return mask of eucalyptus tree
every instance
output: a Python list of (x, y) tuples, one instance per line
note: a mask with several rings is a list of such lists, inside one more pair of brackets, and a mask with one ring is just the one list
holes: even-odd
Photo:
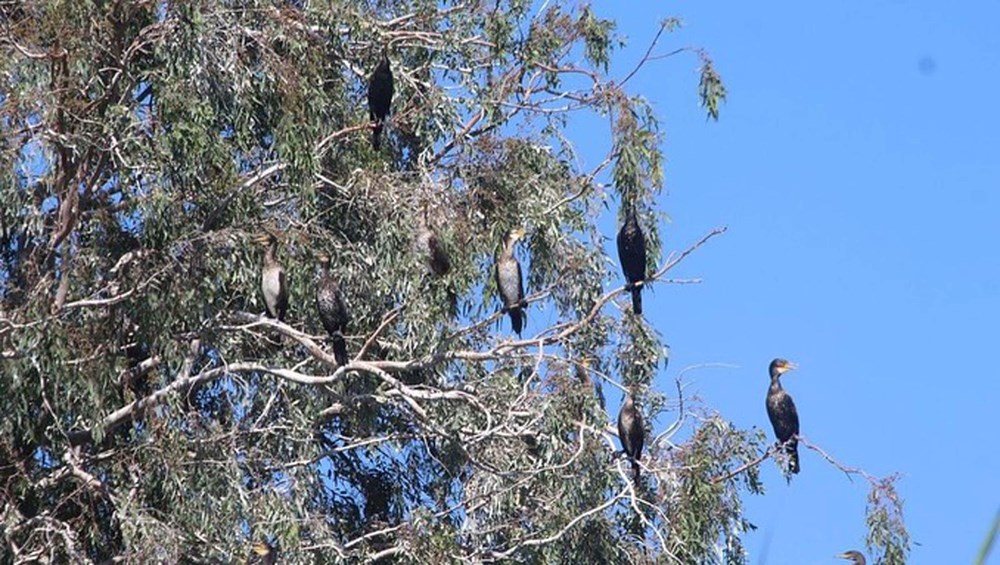
[[(679, 22), (666, 19), (636, 69), (623, 77), (608, 68), (623, 39), (592, 8), (559, 2), (316, 1), (164, 2), (30, 0), (0, 4), (0, 132), (0, 399), (0, 495), (3, 499), (1, 562), (214, 562), (242, 560), (253, 552), (285, 563), (364, 561), (691, 562), (745, 562), (743, 496), (763, 492), (757, 465), (772, 452), (761, 433), (737, 429), (719, 415), (693, 418), (692, 401), (650, 386), (668, 362), (660, 334), (628, 306), (628, 293), (594, 219), (605, 206), (627, 201), (645, 232), (647, 286), (661, 284), (673, 267), (722, 229), (667, 254), (657, 230), (656, 201), (663, 179), (659, 122), (629, 80), (655, 57)], [(593, 384), (642, 390), (643, 419), (663, 431), (647, 435), (641, 482), (635, 486), (604, 407), (593, 395)], [(498, 241), (517, 228), (528, 233), (518, 253), (524, 274), (525, 337), (499, 330), (504, 308), (493, 278)], [(324, 255), (350, 313), (345, 363), (338, 363), (315, 311), (316, 266)], [(872, 491), (872, 546), (902, 559), (909, 547), (891, 480)], [(279, 241), (287, 310), (281, 319), (263, 316), (261, 234)], [(701, 81), (689, 89), (714, 120), (727, 91), (703, 50), (683, 48), (671, 52), (698, 66)], [(605, 157), (587, 165), (574, 149), (571, 128), (583, 118), (606, 121)], [(370, 76), (387, 61), (392, 70), (391, 113), (373, 123), (366, 110)], [(379, 152), (371, 144), (374, 127), (383, 128)]]

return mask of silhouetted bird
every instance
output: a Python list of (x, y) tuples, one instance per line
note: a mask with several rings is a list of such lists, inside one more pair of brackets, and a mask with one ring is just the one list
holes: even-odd
[(624, 453), (631, 459), (634, 483), (638, 486), (640, 475), (640, 467), (638, 462), (640, 459), (644, 441), (644, 429), (642, 416), (634, 402), (634, 391), (630, 390), (625, 397), (618, 416), (618, 429), (619, 437)]
[(866, 560), (863, 554), (859, 552), (854, 550), (850, 550), (836, 556), (836, 557), (847, 560), (852, 562), (853, 565), (866, 565)]
[(495, 277), (498, 290), (511, 321), (513, 331), (520, 336), (523, 328), (524, 314), (522, 303), (524, 297), (523, 280), (521, 267), (514, 255), (514, 248), (518, 240), (526, 234), (520, 227), (509, 231), (505, 234), (500, 253), (497, 259), (495, 267)]
[(269, 232), (257, 238), (256, 242), (260, 245), (266, 246), (261, 281), (261, 288), (268, 316), (284, 321), (288, 308), (288, 285), (284, 271), (277, 259), (277, 237), (273, 234)]
[(329, 270), (330, 260), (328, 255), (324, 254), (319, 257), (321, 273), (317, 286), (316, 299), (317, 308), (322, 325), (332, 338), (334, 356), (338, 365), (345, 365), (349, 361), (346, 349), (346, 344), (343, 333), (349, 321), (349, 315), (346, 304), (339, 286)]
[(626, 207), (624, 221), (617, 235), (617, 244), (620, 261), (624, 275), (631, 288), (633, 310), (635, 314), (642, 314), (641, 291), (642, 287), (635, 285), (644, 281), (646, 277), (646, 245), (643, 232), (638, 222), (634, 207), (630, 204)]
[(794, 474), (799, 472), (800, 468), (797, 444), (797, 435), (799, 431), (799, 420), (796, 408), (791, 397), (782, 387), (780, 381), (781, 375), (797, 367), (784, 359), (774, 359), (769, 366), (770, 378), (770, 384), (766, 401), (767, 412), (777, 438), (790, 459), (789, 471)]
[(380, 147), (381, 135), (386, 117), (390, 115), (391, 103), (394, 89), (392, 72), (387, 54), (383, 53), (381, 61), (372, 74), (369, 80), (368, 99), (369, 118), (375, 123), (372, 135), (372, 146), (377, 152)]

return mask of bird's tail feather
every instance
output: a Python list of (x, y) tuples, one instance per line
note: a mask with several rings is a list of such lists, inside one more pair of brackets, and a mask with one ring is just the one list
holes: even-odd
[(789, 469), (792, 474), (796, 474), (799, 473), (800, 469), (797, 440), (791, 439), (786, 446), (786, 452), (789, 456), (790, 460)]
[(640, 467), (639, 462), (633, 459), (632, 464), (633, 478), (635, 486), (638, 487), (640, 483)]
[(631, 290), (633, 311), (636, 315), (641, 315), (642, 313), (641, 287), (637, 286), (633, 286)]
[(379, 151), (380, 147), (381, 138), (381, 134), (384, 126), (382, 120), (378, 120), (375, 124), (372, 135), (372, 146), (375, 151)]
[(338, 365), (341, 366), (346, 365), (349, 361), (346, 348), (346, 342), (341, 332), (337, 331), (332, 337), (333, 349), (335, 359)]
[(509, 308), (508, 314), (510, 318), (513, 331), (520, 337), (522, 333), (524, 320), (524, 311), (519, 307)]

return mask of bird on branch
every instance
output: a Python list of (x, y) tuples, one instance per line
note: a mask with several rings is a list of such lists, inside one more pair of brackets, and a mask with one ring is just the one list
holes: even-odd
[(519, 336), (521, 335), (525, 316), (523, 306), (524, 294), (522, 269), (514, 254), (515, 245), (525, 234), (525, 230), (521, 228), (516, 228), (507, 231), (504, 236), (500, 253), (495, 264), (495, 277), (498, 290), (503, 302), (503, 306), (509, 315), (513, 331)]
[(288, 300), (289, 294), (287, 280), (283, 269), (277, 258), (278, 238), (269, 231), (255, 239), (256, 244), (266, 247), (264, 258), (261, 282), (261, 288), (265, 304), (267, 315), (280, 321), (284, 321), (288, 308)]
[(640, 476), (640, 467), (639, 462), (643, 448), (645, 432), (642, 415), (636, 404), (635, 398), (636, 390), (633, 384), (625, 395), (618, 417), (618, 434), (624, 453), (631, 459), (634, 483), (638, 487)]
[(646, 278), (646, 243), (636, 215), (634, 204), (628, 203), (625, 208), (623, 223), (617, 235), (617, 248), (622, 269), (631, 291), (633, 312), (638, 315), (642, 314), (641, 290), (643, 282)]
[(335, 278), (330, 274), (330, 255), (322, 254), (319, 258), (321, 272), (316, 291), (316, 304), (321, 323), (332, 339), (334, 356), (338, 365), (345, 365), (349, 361), (346, 349), (346, 343), (343, 333), (349, 321), (349, 315), (346, 303), (340, 288)]
[(779, 443), (790, 459), (789, 472), (795, 474), (799, 473), (800, 469), (797, 445), (797, 436), (799, 432), (799, 419), (795, 405), (790, 395), (781, 387), (780, 378), (783, 374), (796, 368), (796, 365), (780, 358), (772, 361), (769, 368), (770, 376), (770, 386), (767, 394), (766, 405), (768, 415)]
[(390, 63), (387, 53), (383, 51), (381, 60), (369, 79), (367, 100), (370, 120), (374, 123), (372, 137), (372, 146), (375, 151), (380, 150), (381, 136), (385, 119), (389, 116), (394, 89), (393, 82), (393, 75), (390, 67)]

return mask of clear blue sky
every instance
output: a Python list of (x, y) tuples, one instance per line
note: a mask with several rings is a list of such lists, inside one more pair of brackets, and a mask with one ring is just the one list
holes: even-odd
[[(782, 355), (802, 366), (783, 380), (798, 405), (804, 434), (844, 463), (881, 475), (898, 471), (913, 548), (910, 564), (971, 563), (1000, 503), (1000, 428), (997, 354), (1000, 348), (1000, 116), (1000, 5), (990, 2), (875, 1), (871, 2), (706, 2), (652, 3), (638, 11), (633, 3), (597, 2), (597, 12), (616, 19), (631, 43), (614, 61), (621, 78), (641, 55), (661, 16), (679, 15), (686, 27), (661, 41), (660, 52), (682, 46), (704, 46), (713, 56), (731, 94), (718, 123), (707, 122), (697, 103), (697, 61), (688, 55), (654, 63), (628, 85), (652, 101), (663, 120), (667, 158), (666, 191), (659, 205), (674, 221), (664, 227), (669, 249), (680, 250), (715, 226), (728, 225), (730, 231), (687, 260), (674, 275), (705, 278), (700, 286), (659, 286), (645, 300), (647, 316), (672, 346), (672, 363), (657, 385), (671, 391), (670, 379), (685, 366), (716, 362), (738, 365), (737, 369), (706, 369), (691, 374), (694, 390), (738, 425), (764, 427), (773, 438), (764, 408), (769, 360)], [(768, 495), (748, 500), (747, 515), (761, 529), (747, 538), (752, 564), (842, 564), (833, 555), (850, 548), (864, 549), (866, 485), (862, 479), (852, 483), (813, 452), (802, 450), (802, 472), (787, 486), (771, 461), (763, 466)]]

